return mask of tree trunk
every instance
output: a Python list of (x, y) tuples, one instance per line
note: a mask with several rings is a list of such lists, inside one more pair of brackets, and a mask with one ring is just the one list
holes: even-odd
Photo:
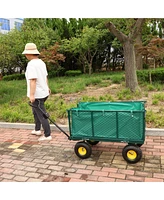
[(126, 35), (122, 32), (118, 30), (112, 22), (110, 22), (106, 23), (106, 26), (112, 34), (116, 36), (118, 39), (123, 45), (124, 54), (125, 66), (125, 71), (126, 87), (130, 89), (133, 92), (138, 89), (139, 89), (136, 72), (136, 59), (135, 55), (134, 46), (137, 36), (141, 33), (143, 22), (144, 24), (145, 19), (141, 18), (138, 18), (130, 31), (129, 35)]
[(126, 87), (130, 89), (133, 92), (138, 89), (139, 89), (137, 78), (136, 69), (136, 67), (135, 54), (133, 41), (132, 43), (130, 39), (129, 39), (125, 41), (123, 45), (124, 52), (125, 66), (125, 75)]
[(92, 63), (90, 63), (88, 64), (89, 70), (89, 75), (93, 74), (92, 73)]
[(154, 61), (153, 66), (155, 70), (156, 66), (155, 58), (153, 59)]
[[(140, 70), (143, 69), (143, 64), (142, 55), (137, 52), (137, 48), (135, 48), (136, 63), (136, 69)], [(138, 47), (138, 45), (141, 46), (142, 44), (142, 36), (140, 31), (136, 38), (136, 41), (135, 42)]]
[(142, 70), (143, 68), (143, 64), (142, 55), (136, 55), (136, 69), (138, 70)]

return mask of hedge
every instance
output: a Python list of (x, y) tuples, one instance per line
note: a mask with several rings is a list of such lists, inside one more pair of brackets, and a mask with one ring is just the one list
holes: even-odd
[(25, 74), (13, 74), (11, 75), (7, 75), (3, 76), (2, 80), (6, 81), (15, 80), (21, 80), (25, 79)]
[(83, 73), (79, 70), (69, 70), (65, 72), (65, 75), (68, 76), (74, 76), (81, 75)]
[[(157, 68), (155, 69), (151, 69), (137, 70), (137, 73), (138, 81), (149, 82), (164, 82), (164, 68)], [(52, 78), (58, 76), (65, 76), (63, 75), (70, 76), (75, 76), (80, 75), (83, 73), (79, 70), (70, 70), (65, 72), (64, 68), (60, 68), (62, 69), (55, 71), (51, 71), (48, 73), (49, 78)], [(3, 79), (1, 79), (5, 81), (16, 80), (21, 80), (25, 79), (25, 74), (11, 74), (13, 75), (9, 75), (3, 76)]]
[(152, 81), (150, 82), (164, 82), (164, 68), (157, 68), (155, 69), (151, 69), (145, 70), (147, 69), (143, 70), (137, 70), (137, 73), (138, 81), (148, 82)]

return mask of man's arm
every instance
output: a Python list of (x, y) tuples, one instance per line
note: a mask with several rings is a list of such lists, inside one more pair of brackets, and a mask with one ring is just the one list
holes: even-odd
[(35, 95), (36, 85), (36, 79), (30, 79), (30, 101), (32, 104), (35, 100), (34, 93)]
[(48, 85), (49, 90), (49, 94), (51, 94), (51, 90), (50, 90), (48, 82), (48, 78), (46, 76), (47, 87)]

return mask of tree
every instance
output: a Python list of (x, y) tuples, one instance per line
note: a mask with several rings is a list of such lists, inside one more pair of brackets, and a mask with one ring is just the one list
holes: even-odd
[(128, 35), (125, 34), (116, 28), (116, 26), (111, 22), (110, 21), (106, 23), (106, 26), (111, 33), (117, 37), (119, 41), (123, 44), (124, 57), (125, 65), (125, 73), (126, 87), (130, 89), (133, 93), (134, 92), (139, 88), (136, 71), (136, 63), (135, 46), (135, 42), (137, 37), (140, 33), (142, 29), (142, 27), (145, 21), (146, 20), (142, 18), (138, 18), (135, 22), (133, 26), (132, 26)]
[(42, 50), (40, 55), (43, 60), (47, 63), (47, 67), (48, 67), (50, 71), (51, 69), (54, 70), (58, 69), (60, 66), (59, 61), (63, 61), (64, 63), (65, 58), (66, 57), (62, 54), (58, 52), (59, 48), (59, 44), (57, 43), (53, 44), (55, 45), (49, 47), (48, 49), (44, 49)]
[(20, 34), (21, 32), (21, 38), (23, 42), (24, 45), (29, 42), (32, 42), (36, 44), (39, 50), (40, 49), (46, 48), (51, 45), (52, 45), (57, 41), (58, 37), (57, 33), (51, 28), (47, 27), (46, 22), (45, 24), (45, 19), (41, 18), (26, 18), (28, 19), (24, 19), (24, 22), (21, 28)]
[[(2, 34), (0, 37), (0, 68), (3, 75), (8, 74), (10, 74), (14, 73), (16, 69), (19, 65), (19, 58), (18, 60), (19, 55), (17, 50), (18, 50), (15, 45), (17, 43), (19, 46), (20, 37), (19, 32), (17, 30), (13, 30), (7, 34)], [(20, 51), (20, 46), (19, 49)]]
[[(57, 42), (58, 41), (61, 45), (61, 40), (69, 40), (73, 37), (76, 37), (76, 35), (81, 33), (83, 29), (85, 23), (85, 19), (79, 18), (80, 19), (75, 18), (71, 18), (67, 19), (63, 18), (46, 18), (45, 21), (46, 25), (54, 31), (58, 36)], [(70, 69), (74, 70), (78, 68), (77, 60), (75, 59), (74, 54), (70, 51), (65, 50), (63, 52), (65, 56), (66, 57), (65, 62), (61, 63), (65, 70), (70, 70)]]
[(44, 19), (39, 19), (41, 18), (35, 19), (31, 18), (29, 19), (25, 19), (20, 31), (19, 31), (15, 29), (11, 31), (6, 34), (1, 34), (0, 37), (0, 68), (3, 74), (5, 73), (10, 74), (15, 73), (18, 68), (20, 73), (24, 70), (27, 64), (27, 61), (25, 57), (22, 53), (24, 49), (26, 43), (31, 42), (36, 43), (37, 46), (40, 51), (44, 48), (46, 48), (53, 44), (55, 44), (54, 43), (58, 37), (54, 31), (50, 28), (47, 27)]
[[(163, 66), (164, 50), (164, 40), (160, 38), (156, 37), (155, 37), (147, 44), (149, 45), (142, 46), (144, 45), (138, 46), (138, 50), (146, 59), (145, 58), (146, 62), (148, 59), (153, 59), (153, 64), (155, 69), (157, 67), (157, 63), (162, 64)], [(147, 62), (146, 64), (148, 64)]]
[(73, 37), (69, 40), (66, 40), (66, 39), (62, 41), (63, 43), (62, 45), (65, 51), (72, 52), (74, 55), (83, 66), (83, 72), (86, 73), (88, 68), (88, 72), (90, 76), (92, 73), (92, 69), (93, 59), (96, 54), (98, 50), (98, 41), (101, 37), (102, 35), (102, 31), (94, 28), (90, 28), (86, 26), (83, 30), (81, 34), (80, 33), (77, 37)]

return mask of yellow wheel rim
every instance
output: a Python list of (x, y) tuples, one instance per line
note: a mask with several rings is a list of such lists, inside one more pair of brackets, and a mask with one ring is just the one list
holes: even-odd
[(132, 160), (136, 159), (137, 155), (137, 153), (133, 150), (129, 150), (127, 153), (127, 155), (128, 159)]
[(82, 147), (79, 147), (78, 149), (78, 153), (81, 155), (86, 155), (87, 152), (86, 148)]

